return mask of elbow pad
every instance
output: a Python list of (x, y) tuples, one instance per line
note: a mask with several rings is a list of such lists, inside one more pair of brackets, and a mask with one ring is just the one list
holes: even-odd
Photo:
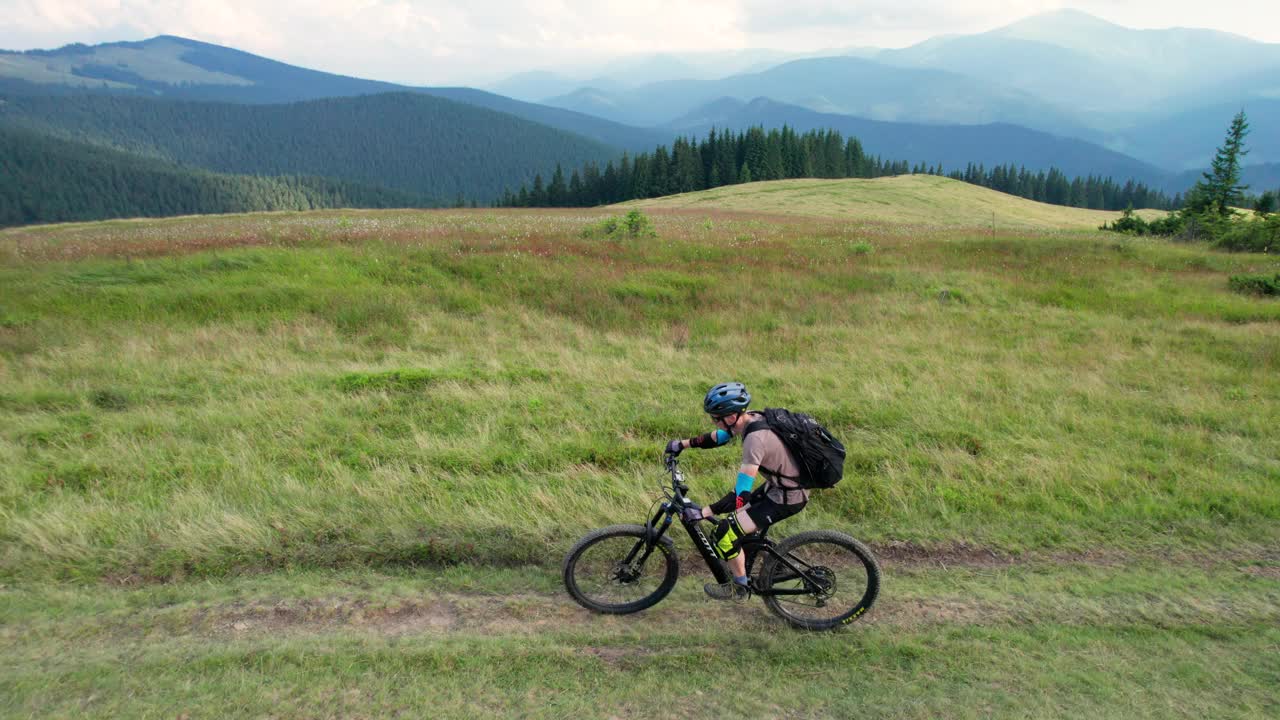
[(689, 443), (691, 447), (702, 449), (708, 449), (721, 446), (726, 444), (732, 439), (732, 435), (726, 431), (718, 428), (716, 431), (704, 434), (695, 438), (690, 439)]

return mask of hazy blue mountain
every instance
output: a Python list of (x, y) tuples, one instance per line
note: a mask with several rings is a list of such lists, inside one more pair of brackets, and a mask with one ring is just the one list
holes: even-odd
[(486, 88), (496, 94), (528, 102), (537, 102), (543, 99), (567, 94), (582, 86), (582, 81), (578, 78), (551, 71), (531, 71), (514, 74)]
[(908, 121), (930, 123), (970, 123), (1007, 122), (1058, 132), (1086, 136), (1090, 131), (1067, 110), (1057, 109), (1024, 92), (990, 84), (940, 70), (900, 68), (854, 57), (830, 57), (789, 62), (760, 73), (742, 74), (718, 80), (659, 82), (625, 92), (611, 93), (598, 89), (587, 89), (545, 101), (553, 105), (634, 125), (661, 125), (723, 96), (745, 100), (761, 96), (819, 111), (851, 115), (886, 121)]
[(1010, 163), (1036, 170), (1057, 167), (1069, 176), (1107, 175), (1119, 181), (1131, 178), (1151, 184), (1162, 182), (1168, 173), (1157, 167), (1082, 140), (1060, 137), (1010, 124), (946, 125), (884, 122), (836, 114), (822, 113), (761, 98), (745, 103), (732, 98), (722, 98), (695, 110), (670, 125), (683, 134), (702, 136), (712, 127), (740, 130), (753, 126), (779, 127), (785, 124), (799, 131), (832, 128), (847, 136), (857, 137), (867, 153), (877, 155), (887, 160), (906, 160), (912, 163), (941, 164), (948, 170), (964, 169), (967, 163), (982, 163), (988, 167)]
[(398, 190), (447, 204), (461, 195), (469, 200), (490, 201), (557, 166), (577, 167), (587, 162), (605, 163), (619, 154), (615, 148), (514, 116), (424, 94), (386, 93), (346, 98), (332, 98), (287, 104), (237, 104), (89, 94), (69, 97), (9, 96), (0, 105), (0, 127), (24, 129), (222, 173), (321, 176)]
[(607, 82), (608, 85), (620, 87), (632, 87), (659, 81), (691, 79), (702, 77), (703, 72), (669, 52), (631, 57), (626, 57), (606, 63), (592, 76)]
[(73, 45), (51, 51), (0, 52), (0, 92), (46, 94), (100, 92), (240, 103), (285, 103), (325, 98), (408, 91), (431, 94), (511, 114), (621, 148), (638, 149), (669, 140), (638, 128), (625, 127), (616, 123), (555, 108), (528, 103), (469, 88), (417, 88), (332, 74), (298, 67), (225, 47), (172, 36), (162, 36), (143, 41), (114, 43), (93, 46)]
[(759, 72), (791, 60), (839, 55), (874, 54), (876, 49), (855, 48), (802, 52), (796, 52), (757, 48), (732, 50), (624, 56), (602, 66), (598, 63), (548, 70), (539, 70), (517, 73), (487, 87), (492, 92), (523, 100), (539, 102), (545, 99), (569, 94), (584, 88), (597, 88), (613, 93), (631, 87), (678, 79), (715, 79), (743, 73)]
[(1280, 163), (1280, 100), (1252, 100), (1210, 106), (1188, 111), (1120, 131), (1110, 147), (1134, 156), (1178, 171), (1206, 167), (1223, 141), (1233, 116), (1243, 108), (1251, 128), (1245, 139), (1245, 148), (1250, 152), (1244, 159), (1251, 164)]
[(875, 60), (904, 67), (945, 69), (989, 82), (1017, 88), (1055, 104), (1089, 113), (1084, 118), (1096, 129), (1116, 129), (1139, 117), (1177, 113), (1199, 105), (1264, 97), (1280, 97), (1280, 75), (1265, 69), (1280, 69), (1280, 44), (1263, 43), (1229, 33), (1199, 29), (1138, 30), (1119, 26), (1076, 10), (1062, 10), (1034, 16), (987, 33), (931, 39), (907, 49), (881, 51)]
[(1107, 65), (1079, 51), (1036, 40), (986, 35), (973, 35), (933, 39), (901, 50), (885, 50), (874, 56), (877, 61), (902, 67), (939, 68), (1010, 87), (1091, 113), (1114, 111), (1118, 97), (1127, 96), (1125, 90), (1134, 84), (1130, 73), (1115, 74)]
[(989, 36), (1032, 40), (1067, 48), (1104, 62), (1118, 69), (1124, 66), (1141, 67), (1143, 72), (1154, 80), (1171, 80), (1176, 84), (1211, 83), (1225, 76), (1263, 65), (1280, 63), (1280, 44), (1264, 43), (1229, 33), (1214, 30), (1187, 28), (1142, 30), (1123, 27), (1076, 10), (1060, 10), (1034, 16), (985, 34)]
[[(1271, 163), (1245, 165), (1242, 169), (1242, 182), (1250, 187), (1247, 192), (1258, 194), (1263, 192), (1280, 190), (1280, 163)], [(1170, 177), (1163, 186), (1166, 192), (1184, 192), (1202, 178), (1204, 169), (1196, 169), (1182, 172)]]

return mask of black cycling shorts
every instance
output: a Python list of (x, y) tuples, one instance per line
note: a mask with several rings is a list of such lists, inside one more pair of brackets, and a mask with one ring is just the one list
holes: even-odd
[(750, 503), (744, 510), (756, 526), (757, 532), (762, 531), (774, 524), (798, 513), (807, 505), (807, 501), (801, 503), (782, 505), (775, 502), (762, 493), (759, 498), (753, 498)]

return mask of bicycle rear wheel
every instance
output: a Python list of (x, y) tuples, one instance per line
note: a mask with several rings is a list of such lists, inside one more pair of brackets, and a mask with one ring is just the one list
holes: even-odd
[(664, 535), (649, 553), (646, 542), (646, 527), (639, 525), (616, 525), (593, 531), (578, 541), (565, 558), (562, 571), (565, 587), (576, 602), (593, 611), (612, 614), (626, 614), (640, 611), (657, 603), (672, 590), (679, 576), (679, 564), (672, 540)]
[(765, 558), (759, 578), (761, 591), (784, 594), (766, 594), (764, 600), (769, 609), (794, 627), (810, 630), (829, 630), (854, 621), (869, 609), (878, 595), (880, 582), (880, 567), (868, 548), (847, 534), (831, 531), (811, 531), (789, 537), (779, 543), (775, 551), (789, 562), (790, 566), (771, 555)]

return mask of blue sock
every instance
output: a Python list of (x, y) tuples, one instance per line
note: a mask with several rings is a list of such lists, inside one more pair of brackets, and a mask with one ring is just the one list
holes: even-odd
[(741, 576), (735, 576), (734, 581), (735, 582), (740, 585), (744, 585), (744, 586), (749, 584), (749, 580), (748, 576), (745, 575)]

